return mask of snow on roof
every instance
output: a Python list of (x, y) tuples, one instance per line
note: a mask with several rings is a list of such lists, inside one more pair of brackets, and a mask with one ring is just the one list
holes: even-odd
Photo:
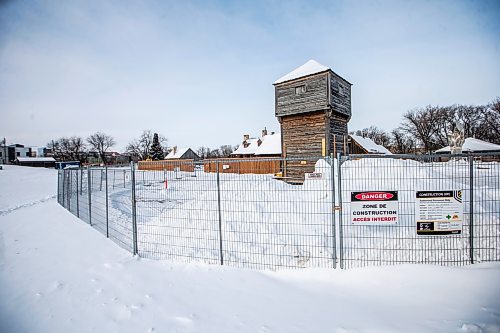
[(179, 159), (191, 148), (177, 148), (174, 153), (174, 150), (171, 150), (169, 154), (164, 158), (167, 159)]
[(369, 153), (382, 154), (392, 154), (388, 149), (383, 146), (376, 144), (375, 142), (368, 138), (364, 138), (360, 136), (356, 135), (351, 135), (349, 136), (353, 139), (360, 145)]
[(52, 157), (17, 157), (17, 160), (20, 162), (55, 162), (55, 159)]
[[(500, 145), (495, 144), (474, 138), (466, 138), (463, 145), (462, 146), (462, 151), (466, 152), (467, 151), (499, 151), (500, 149)], [(447, 146), (435, 151), (437, 152), (435, 153), (440, 153), (451, 152), (451, 150), (450, 146)]]
[(246, 148), (242, 143), (232, 154), (233, 155), (254, 155), (258, 147), (258, 142), (259, 138), (252, 138), (250, 139), (245, 141), (249, 144)]
[(323, 65), (312, 59), (301, 66), (295, 69), (291, 72), (283, 76), (274, 82), (274, 84), (278, 84), (287, 81), (314, 74), (330, 70), (330, 68)]
[(263, 141), (262, 142), (260, 146), (256, 148), (255, 155), (271, 155), (280, 154), (282, 153), (281, 146), (281, 134), (279, 133), (275, 133), (273, 134), (265, 135), (261, 140)]

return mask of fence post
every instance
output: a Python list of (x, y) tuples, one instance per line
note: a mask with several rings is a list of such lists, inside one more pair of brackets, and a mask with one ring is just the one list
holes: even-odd
[(216, 169), (217, 175), (216, 180), (217, 178), (217, 187), (218, 205), (218, 209), (219, 229), (219, 238), (220, 258), (220, 264), (223, 265), (223, 248), (222, 231), (222, 227), (221, 206), (220, 185), (220, 184), (219, 161), (217, 159)]
[(330, 156), (331, 162), (331, 196), (332, 196), (331, 200), (332, 210), (331, 212), (332, 216), (332, 232), (333, 262), (333, 268), (335, 269), (337, 265), (336, 242), (336, 210), (335, 203), (336, 205), (335, 194), (335, 181), (334, 176), (335, 172), (334, 165), (334, 157), (333, 152)]
[(67, 183), (68, 181), (68, 200), (67, 198), (68, 205), (68, 209), (71, 213), (71, 177), (71, 170), (66, 171), (68, 172)]
[(338, 231), (339, 237), (339, 252), (340, 269), (344, 269), (343, 247), (343, 238), (342, 217), (342, 190), (341, 163), (341, 154), (337, 152), (338, 178), (338, 189), (339, 205), (340, 209), (339, 214), (339, 233)]
[(61, 193), (62, 195), (61, 186), (61, 172), (62, 171), (58, 170), (58, 180), (57, 185), (58, 191), (57, 193), (58, 195), (57, 199), (59, 204), (61, 204)]
[(92, 218), (91, 211), (92, 213), (91, 204), (91, 188), (92, 184), (91, 179), (91, 168), (89, 164), (87, 167), (87, 181), (88, 199), (88, 207), (89, 223), (91, 227), (92, 225)]
[(62, 172), (62, 194), (61, 203), (63, 207), (67, 208), (66, 205), (66, 190), (67, 192), (66, 183), (66, 173), (64, 169)]
[(109, 238), (109, 216), (108, 189), (108, 168), (109, 167), (105, 166), (105, 187), (106, 213), (106, 237)]
[(470, 200), (469, 219), (470, 217), (469, 224), (469, 235), (470, 251), (469, 256), (470, 254), (470, 263), (474, 265), (474, 207), (474, 180), (473, 159), (473, 155), (469, 155), (469, 194)]
[(79, 181), (78, 172), (75, 172), (76, 180), (76, 189), (75, 194), (76, 192), (76, 204), (77, 216), (79, 219)]
[(133, 160), (130, 165), (131, 167), (131, 186), (132, 214), (132, 220), (133, 242), (133, 253), (134, 255), (138, 254), (137, 237), (136, 211), (136, 195), (135, 190), (136, 192), (135, 185), (135, 166)]
[(103, 179), (103, 171), (105, 171), (101, 169), (100, 172), (100, 190), (98, 191), (102, 191)]

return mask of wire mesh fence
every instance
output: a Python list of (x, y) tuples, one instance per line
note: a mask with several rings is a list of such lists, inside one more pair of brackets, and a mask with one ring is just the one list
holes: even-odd
[[(446, 265), (462, 265), (475, 262), (500, 260), (500, 154), (456, 155), (445, 160), (438, 155), (351, 155), (334, 158), (311, 157), (298, 159), (262, 158), (256, 163), (250, 159), (221, 159), (203, 162), (179, 161), (172, 167), (160, 162), (146, 170), (136, 170), (135, 166), (119, 168), (94, 167), (62, 170), (58, 176), (58, 200), (61, 205), (128, 251), (146, 258), (201, 262), (261, 269), (316, 267), (352, 267), (406, 263), (426, 263)], [(432, 205), (432, 200), (417, 197), (439, 192), (460, 193), (460, 214), (450, 217), (454, 230), (438, 231), (451, 223), (436, 223), (435, 231), (424, 230), (429, 224), (418, 222)], [(352, 198), (363, 193), (395, 193), (397, 201), (390, 204), (394, 218), (376, 216), (371, 223), (366, 221), (362, 206), (374, 201), (358, 202)], [(293, 178), (283, 173), (265, 173), (260, 166), (295, 168)]]

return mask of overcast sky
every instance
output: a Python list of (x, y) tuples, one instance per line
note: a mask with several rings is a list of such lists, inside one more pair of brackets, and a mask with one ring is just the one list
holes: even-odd
[(98, 130), (116, 137), (116, 150), (122, 150), (131, 139), (138, 137), (145, 128), (166, 135), (170, 145), (197, 147), (240, 143), (245, 132), (256, 137), (265, 125), (269, 130), (280, 131), (274, 113), (274, 81), (312, 58), (329, 67), (352, 83), (352, 115), (349, 131), (373, 125), (389, 130), (396, 128), (407, 110), (428, 105), (485, 104), (500, 95), (500, 1), (311, 1), (304, 1), (15, 1), (0, 1), (0, 137), (6, 137), (8, 142), (43, 146), (51, 139), (74, 135), (85, 137)]

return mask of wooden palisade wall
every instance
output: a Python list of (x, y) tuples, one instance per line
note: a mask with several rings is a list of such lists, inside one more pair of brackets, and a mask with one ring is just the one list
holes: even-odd
[(149, 161), (138, 161), (138, 170), (160, 171), (163, 170), (169, 171), (173, 171), (177, 168), (179, 168), (179, 171), (194, 172), (195, 165), (194, 160), (190, 159), (184, 159), (180, 160), (174, 159), (169, 160)]
[(250, 159), (243, 159), (233, 158), (235, 159), (207, 160), (204, 161), (204, 171), (211, 173), (217, 172), (217, 162), (219, 165), (219, 172), (222, 173), (249, 174), (275, 174), (281, 172), (281, 159), (259, 158), (255, 157)]

